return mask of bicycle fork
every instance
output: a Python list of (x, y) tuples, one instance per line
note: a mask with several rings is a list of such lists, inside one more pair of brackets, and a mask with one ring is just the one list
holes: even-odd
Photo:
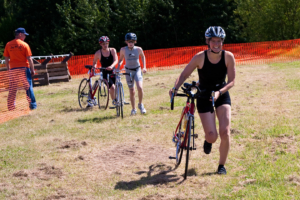
[[(194, 131), (194, 116), (190, 114), (189, 113), (188, 118), (189, 120), (186, 128), (185, 143), (184, 141), (185, 146), (184, 147), (185, 149), (189, 148), (189, 150), (196, 150), (195, 143), (195, 138), (198, 138), (198, 134), (195, 134)], [(190, 146), (188, 140), (192, 141), (191, 140), (191, 138), (193, 138), (192, 145), (190, 143)]]

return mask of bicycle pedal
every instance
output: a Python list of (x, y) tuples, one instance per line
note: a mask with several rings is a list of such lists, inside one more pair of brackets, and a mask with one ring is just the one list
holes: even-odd
[(198, 134), (193, 134), (194, 139), (195, 138), (198, 138)]
[(176, 157), (169, 156), (169, 159), (176, 159)]
[(115, 109), (117, 107), (109, 107), (109, 109)]
[(196, 148), (193, 148), (193, 150), (196, 150)]
[(125, 102), (124, 103), (125, 105), (129, 105), (131, 103)]

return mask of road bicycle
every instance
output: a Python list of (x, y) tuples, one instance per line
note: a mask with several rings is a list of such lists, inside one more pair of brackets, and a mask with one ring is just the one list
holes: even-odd
[(130, 80), (132, 81), (131, 73), (122, 73), (118, 71), (114, 72), (116, 73), (110, 75), (108, 78), (109, 81), (109, 78), (115, 77), (115, 98), (116, 98), (114, 102), (114, 107), (110, 107), (110, 109), (116, 109), (116, 112), (118, 117), (121, 116), (123, 120), (123, 107), (124, 105), (128, 105), (130, 103), (125, 102), (124, 93), (123, 85), (121, 81), (121, 75), (126, 75), (130, 76)]
[(174, 97), (176, 96), (187, 97), (186, 104), (182, 111), (181, 117), (174, 134), (173, 135), (172, 141), (175, 143), (176, 151), (175, 157), (170, 156), (169, 159), (175, 159), (176, 161), (175, 170), (180, 164), (182, 159), (183, 151), (186, 150), (186, 158), (184, 178), (185, 180), (187, 176), (188, 164), (190, 155), (190, 151), (196, 150), (195, 141), (194, 143), (195, 138), (198, 138), (198, 134), (194, 134), (194, 120), (195, 104), (195, 100), (203, 93), (196, 84), (193, 80), (192, 84), (184, 83), (184, 86), (180, 88), (182, 88), (184, 94), (178, 94), (172, 93), (171, 102), (171, 110), (175, 109), (174, 108)]
[[(99, 109), (103, 109), (106, 110), (108, 106), (109, 100), (109, 85), (107, 80), (103, 79), (103, 71), (107, 69), (103, 68), (97, 68), (93, 70), (93, 66), (91, 65), (85, 65), (85, 68), (89, 69), (89, 76), (88, 80), (87, 78), (82, 79), (82, 80), (79, 86), (78, 95), (78, 99), (79, 105), (81, 108), (85, 108), (92, 105), (92, 106), (96, 106), (98, 104)], [(99, 79), (97, 79), (94, 83), (92, 87), (92, 77), (100, 74)], [(95, 95), (97, 91), (98, 89), (98, 93), (97, 98), (98, 102), (96, 102), (96, 98)], [(99, 73), (95, 73), (95, 71), (101, 72)]]

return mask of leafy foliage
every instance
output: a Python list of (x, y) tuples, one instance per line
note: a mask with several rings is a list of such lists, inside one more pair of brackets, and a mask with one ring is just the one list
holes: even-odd
[(280, 40), (295, 39), (300, 37), (300, 0), (289, 0), (285, 1), (279, 0), (236, 0), (237, 6), (235, 13), (241, 16), (241, 20), (236, 22), (239, 26), (243, 26), (243, 35), (251, 41), (271, 41)]
[(0, 59), (3, 59), (4, 57), (3, 58), (4, 48), (2, 41), (0, 44)]
[(18, 0), (0, 0), (0, 21), (0, 41), (4, 44), (14, 38), (13, 31), (18, 27), (23, 27), (31, 34), (25, 39), (30, 45), (34, 55), (43, 55), (67, 53), (71, 51), (77, 54), (93, 54), (99, 47), (98, 38), (103, 35), (109, 36), (111, 40), (110, 45), (118, 50), (124, 45), (124, 37), (127, 32), (135, 32), (138, 37), (138, 45), (145, 49), (151, 49), (205, 45), (204, 32), (209, 26), (216, 25), (222, 26), (227, 34), (225, 43), (234, 43), (252, 41), (279, 40), (300, 38), (300, 1), (296, 0), (283, 1), (279, 0), (191, 0), (187, 1), (177, 0), (133, 0), (129, 2), (121, 0), (48, 0), (38, 1), (28, 0), (24, 1)]

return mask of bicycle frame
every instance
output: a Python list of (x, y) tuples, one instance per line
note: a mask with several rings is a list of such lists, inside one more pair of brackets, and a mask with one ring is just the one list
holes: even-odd
[[(92, 96), (89, 98), (93, 99), (97, 90), (100, 84), (101, 87), (102, 81), (103, 79), (101, 70), (106, 70), (102, 68), (97, 68), (93, 70), (91, 68), (88, 73), (89, 75), (89, 80), (88, 78), (89, 84), (89, 94)], [(92, 88), (92, 77), (97, 76), (95, 75), (100, 75), (98, 80), (98, 84), (97, 84), (95, 89)], [(101, 72), (99, 73), (95, 73), (96, 70), (98, 70)]]
[[(117, 101), (117, 105), (120, 106), (120, 104), (124, 104), (124, 93), (123, 85), (121, 81), (121, 78), (120, 73), (117, 73), (115, 74), (116, 80), (115, 84), (116, 88), (115, 92)], [(120, 100), (119, 94), (120, 94), (119, 90), (122, 89), (122, 96), (121, 100), (122, 98), (123, 100), (121, 103)]]
[(120, 106), (119, 101), (120, 97), (119, 99), (119, 91), (121, 87), (122, 89), (122, 93), (123, 105), (124, 103), (126, 104), (125, 100), (124, 99), (124, 92), (123, 85), (121, 81), (121, 75), (128, 75), (130, 76), (130, 80), (131, 78), (132, 80), (131, 73), (124, 73), (116, 72), (115, 74), (111, 75), (108, 74), (107, 76), (107, 80), (109, 80), (110, 75), (111, 76), (115, 76), (116, 80), (115, 81), (115, 85), (116, 87), (115, 92), (118, 105), (119, 106)]
[[(192, 118), (193, 124), (192, 126), (194, 126), (194, 117), (195, 107), (195, 103), (193, 102), (190, 103), (190, 98), (187, 99), (186, 105), (183, 112), (182, 113), (180, 120), (175, 131), (175, 133), (174, 138), (178, 140), (177, 141), (179, 140), (177, 133), (178, 130), (180, 126), (184, 116), (187, 115), (188, 121), (187, 125), (190, 121)], [(180, 148), (187, 148), (187, 138), (189, 134), (189, 130), (187, 128), (186, 131), (185, 137), (183, 142), (181, 143)], [(181, 138), (181, 135), (180, 136)]]

